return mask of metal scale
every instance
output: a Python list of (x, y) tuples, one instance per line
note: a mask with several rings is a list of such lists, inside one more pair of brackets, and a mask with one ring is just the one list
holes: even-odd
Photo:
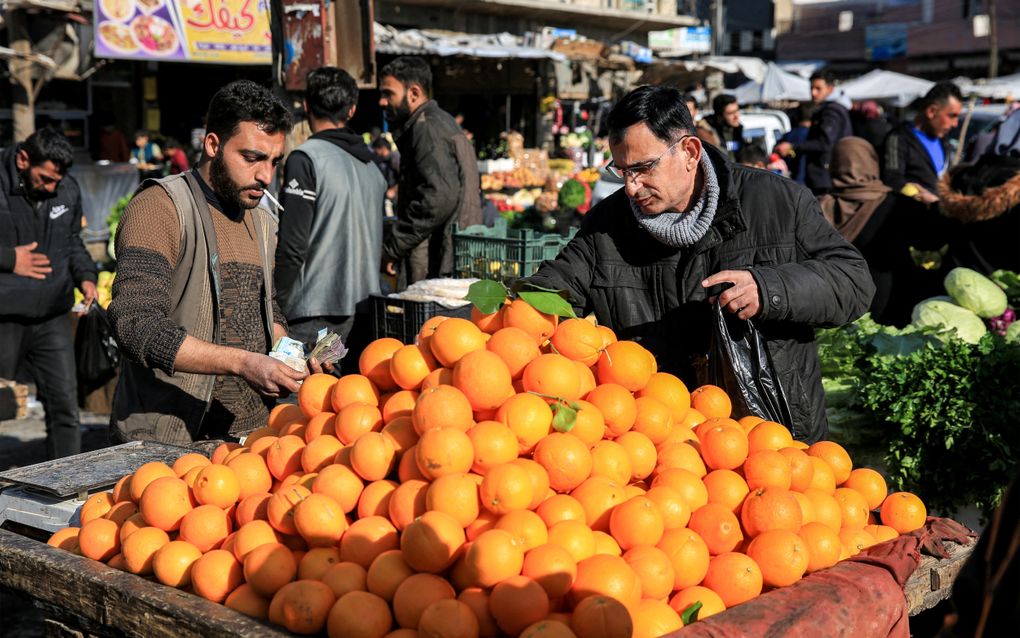
[(148, 441), (136, 441), (14, 469), (0, 473), (0, 527), (8, 521), (51, 533), (70, 525), (77, 525), (79, 508), (91, 494), (112, 488), (120, 478), (148, 462), (160, 461), (170, 465), (178, 458), (187, 452), (206, 452), (200, 449), (188, 448)]

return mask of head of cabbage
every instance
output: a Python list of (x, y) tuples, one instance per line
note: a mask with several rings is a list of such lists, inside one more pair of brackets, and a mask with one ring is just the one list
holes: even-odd
[(912, 314), (912, 324), (917, 327), (941, 327), (945, 329), (955, 329), (959, 338), (970, 343), (977, 343), (987, 331), (984, 321), (970, 310), (945, 300), (937, 298), (933, 298), (918, 303), (914, 308)]
[(944, 282), (946, 290), (956, 303), (983, 318), (997, 317), (1006, 311), (1007, 303), (1007, 296), (1004, 290), (991, 280), (978, 272), (968, 268), (958, 267), (951, 270), (947, 275)]

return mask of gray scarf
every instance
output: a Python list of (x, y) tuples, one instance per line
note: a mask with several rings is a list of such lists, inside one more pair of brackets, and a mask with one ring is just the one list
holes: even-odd
[(705, 235), (713, 222), (717, 207), (720, 191), (717, 177), (707, 152), (702, 152), (701, 164), (704, 180), (704, 189), (692, 208), (686, 212), (668, 211), (655, 216), (646, 215), (630, 200), (630, 206), (638, 223), (657, 240), (669, 246), (679, 248), (692, 246)]

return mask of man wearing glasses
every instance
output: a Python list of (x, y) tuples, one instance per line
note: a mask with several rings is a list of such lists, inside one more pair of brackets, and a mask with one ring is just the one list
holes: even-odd
[(719, 149), (701, 144), (679, 90), (644, 85), (629, 94), (610, 112), (608, 123), (613, 172), (625, 179), (625, 187), (588, 212), (581, 230), (556, 260), (546, 262), (528, 283), (568, 291), (583, 313), (594, 312), (599, 322), (615, 330), (620, 338), (637, 340), (656, 355), (660, 370), (676, 374), (691, 387), (700, 384), (696, 372), (708, 352), (713, 302), (743, 320), (753, 319), (766, 341), (790, 405), (794, 422), (786, 424), (798, 439), (814, 443), (828, 434), (823, 394), (813, 329), (849, 322), (866, 312), (875, 289), (864, 258), (823, 219), (816, 200), (806, 188), (769, 172), (732, 164)]

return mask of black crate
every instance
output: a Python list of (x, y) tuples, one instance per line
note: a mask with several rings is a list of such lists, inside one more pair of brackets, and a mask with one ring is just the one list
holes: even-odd
[(379, 295), (371, 295), (374, 329), (374, 335), (376, 339), (387, 337), (395, 338), (406, 344), (414, 344), (417, 335), (425, 321), (432, 317), (439, 315), (450, 317), (470, 318), (471, 304), (455, 309), (447, 308), (435, 302), (395, 298)]
[(554, 259), (576, 233), (577, 228), (571, 228), (567, 237), (554, 233), (542, 233), (529, 229), (509, 229), (504, 220), (498, 219), (493, 227), (472, 226), (454, 233), (453, 240), (455, 276), (459, 278), (473, 278), (498, 280), (508, 285), (518, 278), (530, 276), (536, 272), (543, 261)]

